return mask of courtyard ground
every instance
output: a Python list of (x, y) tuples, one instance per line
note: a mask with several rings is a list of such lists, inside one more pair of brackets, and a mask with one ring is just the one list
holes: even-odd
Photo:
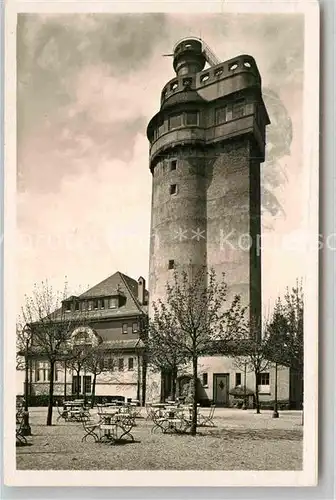
[[(132, 432), (135, 442), (128, 441), (118, 445), (113, 445), (106, 443), (96, 443), (91, 439), (83, 443), (81, 441), (84, 431), (81, 423), (57, 421), (58, 411), (54, 408), (53, 426), (49, 427), (45, 425), (47, 408), (30, 408), (30, 422), (33, 436), (28, 437), (28, 446), (16, 446), (17, 469), (34, 470), (200, 470), (302, 470), (303, 428), (301, 424), (301, 412), (282, 411), (279, 419), (273, 419), (271, 411), (263, 411), (258, 415), (252, 410), (224, 409), (216, 409), (214, 421), (216, 428), (198, 428), (197, 436), (163, 434), (159, 432), (151, 434), (152, 422), (142, 418), (137, 419)], [(206, 414), (209, 410), (201, 409)]]

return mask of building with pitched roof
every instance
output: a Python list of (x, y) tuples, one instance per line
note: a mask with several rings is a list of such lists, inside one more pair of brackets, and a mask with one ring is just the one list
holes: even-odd
[[(79, 296), (71, 296), (64, 300), (60, 309), (55, 312), (55, 321), (67, 318), (76, 318), (76, 324), (80, 318), (80, 326), (75, 328), (71, 336), (74, 344), (83, 342), (98, 348), (102, 365), (96, 380), (95, 393), (97, 399), (108, 398), (145, 400), (145, 373), (143, 331), (147, 316), (148, 302), (148, 294), (144, 277), (140, 277), (136, 280), (118, 271)], [(79, 394), (90, 397), (92, 390), (93, 375), (84, 367), (77, 373), (63, 362), (58, 362), (56, 368), (54, 376), (54, 396), (68, 396)], [(50, 374), (47, 363), (43, 358), (43, 354), (36, 353), (32, 357), (30, 365), (30, 395), (37, 395), (48, 394)]]

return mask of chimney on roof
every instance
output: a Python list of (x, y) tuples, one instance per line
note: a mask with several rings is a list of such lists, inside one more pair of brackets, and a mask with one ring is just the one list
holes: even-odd
[(140, 276), (138, 280), (138, 300), (141, 305), (144, 305), (145, 303), (145, 280), (144, 278)]

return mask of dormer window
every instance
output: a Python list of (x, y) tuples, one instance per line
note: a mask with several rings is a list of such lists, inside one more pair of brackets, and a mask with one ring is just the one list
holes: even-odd
[(65, 311), (67, 312), (71, 312), (72, 308), (72, 303), (70, 302), (66, 302), (65, 305)]
[(118, 298), (114, 297), (113, 297), (109, 299), (109, 308), (112, 309), (118, 308)]
[(123, 334), (127, 334), (128, 332), (128, 325), (127, 323), (123, 323), (122, 328), (122, 332)]

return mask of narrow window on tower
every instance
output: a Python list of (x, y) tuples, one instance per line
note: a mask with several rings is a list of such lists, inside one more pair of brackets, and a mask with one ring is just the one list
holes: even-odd
[(168, 261), (168, 268), (169, 270), (174, 269), (175, 265), (175, 263), (173, 259), (172, 259)]
[(171, 186), (170, 184), (170, 195), (174, 195), (177, 194), (177, 186), (176, 184), (172, 184)]
[(171, 160), (170, 165), (170, 170), (173, 171), (177, 169), (177, 160), (175, 159), (173, 160)]

